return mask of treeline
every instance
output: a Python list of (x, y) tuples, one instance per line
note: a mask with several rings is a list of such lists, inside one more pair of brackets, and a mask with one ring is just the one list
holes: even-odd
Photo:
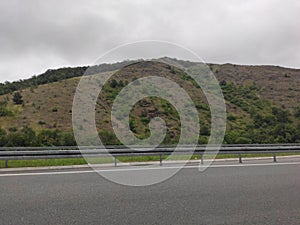
[(43, 84), (45, 84), (62, 80), (74, 77), (81, 76), (87, 68), (88, 67), (77, 67), (75, 68), (64, 68), (53, 70), (48, 70), (44, 73), (40, 75), (36, 76), (34, 76), (28, 79), (11, 82), (0, 83), (0, 95), (6, 94), (9, 93), (26, 88), (37, 86)]
[(37, 133), (31, 127), (25, 127), (20, 130), (12, 130), (8, 133), (3, 129), (0, 128), (0, 147), (14, 147), (47, 146), (74, 146), (77, 145), (72, 132), (63, 132), (59, 130), (43, 130)]
[(32, 78), (11, 82), (0, 83), (0, 95), (10, 93), (19, 90), (40, 85), (59, 81), (67, 79), (84, 75), (90, 75), (102, 72), (111, 71), (116, 70), (135, 62), (140, 61), (139, 59), (135, 61), (127, 61), (119, 62), (111, 64), (103, 64), (95, 66), (87, 67), (88, 66), (81, 67), (53, 69), (49, 69), (44, 73), (40, 75), (31, 77)]

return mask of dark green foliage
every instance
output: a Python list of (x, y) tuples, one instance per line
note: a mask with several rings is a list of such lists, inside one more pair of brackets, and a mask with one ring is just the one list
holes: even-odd
[(45, 125), (46, 123), (46, 122), (42, 120), (37, 123), (40, 125)]
[(16, 132), (18, 129), (15, 127), (10, 127), (9, 130), (11, 132)]
[(58, 139), (59, 131), (57, 130), (52, 131), (50, 130), (42, 130), (37, 136), (38, 143), (43, 146), (59, 145), (59, 137)]
[(5, 130), (1, 128), (0, 129), (0, 146), (5, 146), (6, 142), (7, 142), (6, 138), (6, 134), (7, 134)]
[(281, 123), (288, 123), (292, 121), (289, 119), (290, 113), (287, 111), (279, 108), (273, 107), (272, 109), (272, 113), (276, 118), (277, 121)]
[(251, 144), (252, 142), (253, 141), (249, 138), (245, 137), (239, 137), (235, 140), (235, 144)]
[(298, 107), (300, 106), (296, 107), (294, 114), (295, 117), (299, 119), (300, 119), (300, 107)]
[(198, 143), (199, 144), (207, 144), (208, 142), (208, 137), (206, 136), (201, 136), (203, 135), (199, 136)]
[(23, 135), (24, 142), (24, 146), (35, 146), (36, 144), (36, 134), (34, 130), (32, 128), (28, 127), (24, 127), (21, 132)]
[(231, 121), (235, 121), (237, 119), (235, 115), (229, 114), (227, 117), (228, 120)]
[(257, 95), (256, 88), (254, 85), (248, 86), (239, 86), (233, 83), (225, 82), (227, 81), (223, 81), (221, 82), (221, 86), (224, 96), (225, 100), (226, 100), (239, 107), (243, 109), (244, 111), (249, 112), (254, 107), (258, 109), (262, 109), (262, 103), (259, 99)]
[(150, 120), (150, 118), (146, 117), (141, 117), (141, 119), (140, 119), (143, 124), (145, 125), (149, 124)]
[(235, 143), (236, 141), (241, 135), (240, 131), (234, 130), (232, 131), (227, 131), (224, 138), (224, 142), (228, 144)]
[(74, 137), (74, 134), (71, 132), (65, 132), (60, 134), (60, 139), (61, 145), (68, 146), (75, 146), (77, 145), (76, 141)]
[(135, 122), (132, 118), (131, 116), (129, 122), (129, 127), (131, 131), (135, 133), (136, 131), (136, 126)]
[(223, 79), (220, 83), (221, 86), (226, 86), (227, 84), (228, 83), (224, 80)]
[(38, 145), (36, 137), (36, 134), (34, 130), (28, 127), (25, 127), (19, 131), (12, 132), (7, 135), (3, 135), (2, 137), (2, 141), (0, 142), (0, 146), (5, 146), (9, 147), (22, 146), (26, 147), (29, 146), (36, 146)]
[(292, 122), (290, 118), (290, 113), (287, 111), (276, 107), (272, 107), (272, 114), (263, 114), (263, 112), (252, 114), (253, 123), (253, 127), (249, 126), (245, 132), (247, 137), (251, 139), (253, 143), (291, 143), (299, 141), (299, 131)]
[(23, 101), (22, 96), (20, 92), (15, 92), (13, 96), (13, 102), (18, 105), (23, 103)]
[(7, 135), (7, 138), (5, 144), (6, 147), (10, 147), (23, 146), (21, 147), (25, 146), (25, 140), (22, 135), (22, 134), (18, 132), (19, 133), (11, 133)]
[(105, 130), (101, 130), (99, 133), (99, 136), (101, 140), (104, 145), (118, 145), (122, 144), (120, 142), (115, 135), (115, 134), (109, 131)]
[(274, 126), (272, 125), (276, 124), (276, 117), (273, 117), (275, 116), (269, 114), (265, 115), (264, 115), (260, 113), (254, 113), (256, 114), (252, 115), (254, 126), (256, 128), (262, 128), (270, 126)]
[(200, 135), (202, 135), (209, 136), (210, 134), (210, 130), (205, 124), (203, 125), (200, 124)]
[(124, 87), (124, 82), (121, 80), (120, 80), (118, 85), (120, 86), (118, 87)]
[(119, 62), (111, 64), (103, 64), (95, 66), (89, 67), (82, 67), (66, 68), (54, 69), (56, 70), (50, 69), (46, 71), (46, 72), (42, 74), (28, 79), (11, 82), (0, 83), (0, 95), (11, 93), (15, 91), (20, 90), (31, 87), (35, 87), (42, 84), (46, 84), (63, 80), (84, 75), (90, 75), (102, 72), (111, 71), (116, 70), (142, 60), (133, 60), (131, 61), (127, 61)]
[(116, 88), (118, 86), (118, 82), (114, 79), (113, 78), (110, 82), (110, 87), (112, 88)]
[(19, 90), (30, 87), (34, 87), (38, 85), (45, 84), (62, 80), (66, 79), (83, 75), (85, 70), (88, 68), (86, 67), (78, 67), (74, 68), (63, 68), (55, 70), (48, 70), (44, 73), (38, 76), (33, 76), (32, 78), (24, 80), (21, 80), (13, 82), (5, 82), (4, 84), (0, 84), (0, 95), (13, 92), (17, 90)]
[(76, 142), (74, 136), (72, 132), (64, 132), (57, 130), (43, 130), (37, 134), (31, 127), (24, 127), (23, 129), (11, 131), (8, 133), (4, 130), (0, 128), (0, 147), (16, 147), (21, 146), (25, 147), (36, 146), (76, 146)]

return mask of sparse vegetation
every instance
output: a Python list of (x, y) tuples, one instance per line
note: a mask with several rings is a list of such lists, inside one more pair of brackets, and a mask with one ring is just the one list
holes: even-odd
[(7, 102), (0, 102), (0, 117), (5, 117), (12, 116), (13, 114), (13, 112), (11, 110), (7, 109)]
[[(227, 119), (228, 124), (224, 143), (267, 143), (300, 142), (300, 107), (295, 107), (294, 102), (299, 100), (299, 89), (292, 80), (298, 78), (294, 75), (298, 71), (277, 72), (277, 70), (288, 70), (277, 68), (272, 70), (272, 75), (264, 75), (263, 67), (259, 68), (228, 65), (217, 65), (212, 67), (220, 81), (227, 107)], [(87, 68), (82, 66), (77, 68), (65, 68), (57, 70), (50, 70), (40, 76), (36, 76), (28, 80), (0, 84), (0, 111), (0, 146), (13, 146), (32, 145), (36, 146), (59, 145), (74, 145), (75, 141), (71, 130), (73, 94), (81, 76)], [(126, 67), (114, 75), (103, 87), (96, 106), (96, 121), (100, 136), (104, 144), (120, 144), (111, 128), (110, 111), (113, 102), (120, 90), (130, 82), (141, 78), (144, 72), (153, 69), (152, 75), (161, 75), (176, 82), (186, 90), (193, 100), (199, 113), (200, 125), (200, 132), (199, 143), (206, 144), (210, 133), (210, 110), (204, 95), (196, 96), (200, 89), (186, 73), (169, 65), (153, 64), (149, 65), (137, 63)], [(148, 125), (151, 119), (158, 116), (165, 120), (167, 128), (167, 135), (163, 144), (176, 144), (180, 135), (180, 120), (177, 112), (171, 104), (164, 100), (152, 97), (141, 100), (131, 110), (129, 123), (131, 131), (140, 139), (148, 138), (150, 134)], [(121, 64), (106, 64), (108, 65), (91, 68), (90, 75), (94, 71), (105, 71), (120, 68)], [(245, 75), (248, 70), (255, 70), (248, 74), (254, 74), (254, 78), (249, 75)], [(177, 61), (191, 67), (193, 63)], [(289, 80), (284, 77), (285, 73), (289, 75)], [(286, 91), (292, 92), (287, 98)], [(124, 109), (119, 116), (123, 117)], [(277, 80), (282, 78), (282, 84)], [(239, 76), (243, 76), (243, 81)], [(122, 75), (123, 71), (126, 76)]]

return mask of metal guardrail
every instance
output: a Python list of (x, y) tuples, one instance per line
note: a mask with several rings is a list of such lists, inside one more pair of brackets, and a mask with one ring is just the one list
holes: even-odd
[[(217, 146), (211, 145), (208, 146), (204, 145), (200, 145), (194, 148), (188, 145), (183, 146), (162, 146), (152, 149), (151, 146), (140, 148), (137, 146), (133, 149), (122, 146), (108, 146), (105, 148), (97, 146), (81, 146), (79, 151), (79, 146), (66, 146), (44, 147), (0, 147), (0, 160), (5, 160), (5, 166), (8, 167), (9, 160), (16, 160), (49, 159), (69, 158), (96, 157), (109, 157), (113, 156), (115, 160), (115, 166), (117, 166), (117, 158), (124, 156), (159, 156), (161, 165), (162, 165), (163, 157), (171, 154), (182, 155), (189, 154), (199, 155), (202, 165), (204, 162), (204, 156), (217, 153)], [(280, 153), (300, 153), (300, 144), (252, 144), (250, 145), (222, 145), (217, 154), (229, 154), (237, 155), (240, 164), (242, 161), (242, 156), (246, 154), (273, 154), (273, 162), (277, 161), (276, 155)], [(176, 151), (174, 151), (175, 147), (176, 147)]]

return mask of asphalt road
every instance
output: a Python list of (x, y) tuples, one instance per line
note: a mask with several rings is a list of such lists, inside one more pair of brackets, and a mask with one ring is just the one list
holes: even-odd
[[(201, 173), (197, 168), (185, 168), (168, 180), (159, 184), (145, 187), (129, 187), (113, 183), (93, 172), (76, 173), (46, 174), (19, 176), (0, 176), (0, 225), (11, 224), (15, 225), (28, 224), (81, 224), (176, 224), (270, 224), (300, 224), (300, 164), (278, 165), (237, 166), (229, 166), (210, 168)], [(123, 176), (131, 172), (126, 170)]]

